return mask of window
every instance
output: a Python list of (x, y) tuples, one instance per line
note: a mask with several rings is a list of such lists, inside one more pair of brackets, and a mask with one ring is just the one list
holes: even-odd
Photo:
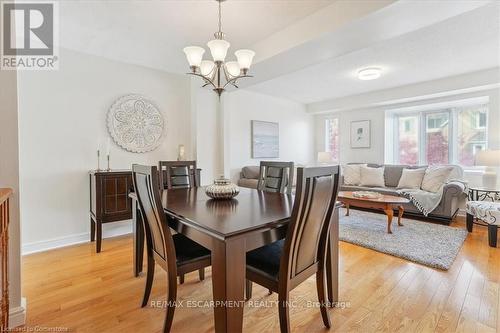
[(338, 118), (330, 118), (325, 120), (325, 151), (330, 152), (332, 157), (332, 161), (339, 162), (339, 122)]
[(475, 153), (487, 148), (487, 142), (488, 104), (483, 102), (479, 103), (466, 102), (462, 101), (462, 106), (459, 101), (449, 107), (443, 108), (428, 106), (421, 107), (422, 112), (414, 108), (390, 113), (394, 126), (393, 132), (395, 144), (388, 143), (388, 148), (393, 150), (391, 159), (396, 163), (415, 165), (420, 164), (459, 164), (463, 166), (473, 166)]
[(439, 113), (435, 114), (431, 114), (427, 115), (427, 131), (433, 130), (437, 130), (437, 131), (448, 122), (448, 115), (445, 113)]
[(473, 118), (474, 124), (476, 129), (484, 129), (486, 126), (486, 122), (487, 116), (485, 111), (480, 111), (478, 112), (474, 112), (473, 114)]
[(411, 165), (418, 164), (419, 158), (419, 145), (418, 126), (419, 118), (416, 116), (406, 116), (404, 117), (399, 117), (399, 148), (397, 152), (398, 156), (398, 162), (404, 164), (409, 164)]
[(449, 112), (440, 112), (438, 113), (431, 113), (425, 114), (426, 122), (427, 126), (425, 130), (425, 135), (424, 140), (425, 144), (424, 149), (425, 153), (426, 163), (431, 165), (436, 164), (449, 164), (449, 133), (450, 135), (449, 126)]
[(409, 118), (405, 120), (404, 121), (404, 133), (408, 133), (411, 132), (414, 127), (414, 119)]
[(486, 149), (487, 143), (487, 106), (479, 106), (477, 107), (467, 107), (457, 108), (457, 159), (459, 164), (466, 166), (474, 166), (474, 155), (481, 150)]

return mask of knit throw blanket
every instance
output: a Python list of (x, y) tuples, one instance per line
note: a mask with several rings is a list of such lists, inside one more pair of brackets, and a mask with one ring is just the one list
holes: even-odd
[[(429, 192), (419, 189), (407, 189), (399, 190), (398, 193), (403, 196), (409, 199), (415, 206), (424, 216), (428, 216), (440, 203), (443, 195), (444, 189), (444, 184), (437, 193)], [(460, 180), (453, 180), (453, 182), (458, 182), (464, 185), (464, 193), (468, 192), (467, 185), (468, 184)]]

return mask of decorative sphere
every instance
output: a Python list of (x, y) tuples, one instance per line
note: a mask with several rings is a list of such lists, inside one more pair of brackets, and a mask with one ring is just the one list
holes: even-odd
[(218, 200), (225, 200), (233, 198), (239, 194), (239, 188), (234, 184), (230, 182), (230, 180), (223, 177), (214, 180), (214, 184), (207, 186), (205, 190), (206, 193), (210, 198)]

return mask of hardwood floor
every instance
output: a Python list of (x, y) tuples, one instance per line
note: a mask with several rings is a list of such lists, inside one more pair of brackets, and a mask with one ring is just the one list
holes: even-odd
[[(340, 298), (348, 306), (330, 310), (332, 321), (331, 332), (500, 332), (500, 248), (489, 248), (487, 240), (487, 228), (475, 226), (473, 233), (469, 235), (452, 268), (446, 272), (433, 269), (347, 243), (341, 242)], [(104, 251), (96, 255), (93, 243), (88, 243), (23, 257), (23, 293), (27, 298), (27, 326), (60, 327), (79, 332), (160, 332), (166, 311), (150, 306), (140, 309), (145, 277), (134, 278), (132, 272), (132, 236), (104, 239)], [(186, 283), (178, 287), (178, 300), (184, 303), (176, 310), (172, 332), (213, 332), (213, 310), (208, 306), (193, 308), (195, 304), (186, 302), (195, 301), (201, 306), (211, 301), (211, 272), (207, 269), (207, 279), (199, 283), (197, 272), (186, 275)], [(325, 332), (319, 308), (309, 306), (317, 301), (315, 279), (311, 278), (290, 294), (295, 307), (291, 309), (291, 326), (294, 332)], [(267, 290), (254, 284), (253, 299), (245, 307), (244, 332), (279, 332), (279, 327), (276, 294), (269, 296)], [(150, 300), (154, 304), (165, 299), (166, 274), (158, 268)], [(452, 225), (465, 228), (464, 221), (460, 220)]]

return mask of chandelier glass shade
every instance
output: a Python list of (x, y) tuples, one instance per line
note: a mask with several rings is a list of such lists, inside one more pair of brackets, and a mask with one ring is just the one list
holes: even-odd
[(213, 60), (203, 60), (203, 56), (205, 52), (204, 48), (197, 46), (188, 46), (183, 49), (191, 70), (188, 74), (200, 77), (205, 81), (204, 87), (210, 85), (216, 93), (220, 96), (228, 85), (238, 88), (237, 84), (237, 80), (247, 77), (252, 77), (248, 73), (256, 52), (247, 49), (243, 49), (235, 51), (236, 61), (231, 61), (225, 62), (230, 43), (224, 39), (224, 34), (221, 29), (221, 2), (226, 0), (217, 0), (219, 7), (219, 29), (214, 35), (215, 39), (209, 41), (207, 44)]

